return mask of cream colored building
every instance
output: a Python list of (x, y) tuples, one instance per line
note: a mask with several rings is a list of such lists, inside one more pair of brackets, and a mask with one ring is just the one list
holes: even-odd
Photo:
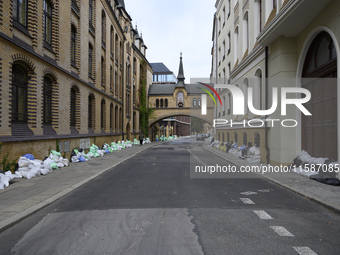
[[(268, 116), (254, 116), (245, 104), (246, 110), (244, 115), (233, 115), (233, 99), (229, 90), (219, 90), (224, 105), (215, 109), (215, 118), (246, 122), (245, 126), (241, 125), (232, 127), (228, 124), (217, 128), (216, 133), (217, 139), (231, 142), (237, 140), (239, 145), (251, 145), (258, 144), (261, 149), (261, 161), (277, 165), (282, 164), (286, 165), (291, 163), (298, 153), (303, 149), (316, 157), (325, 157), (336, 160), (340, 160), (339, 136), (339, 124), (340, 118), (339, 103), (340, 85), (337, 75), (339, 68), (337, 61), (339, 54), (339, 42), (340, 38), (339, 21), (340, 2), (335, 0), (331, 1), (305, 0), (238, 0), (217, 0), (215, 5), (216, 9), (214, 20), (212, 56), (213, 55), (211, 79), (218, 79), (218, 83), (232, 84), (240, 88), (247, 100), (249, 86), (253, 89), (252, 99), (255, 109), (262, 110), (271, 108), (273, 101), (273, 88), (278, 88), (279, 97), (277, 110)], [(303, 106), (311, 112), (312, 116), (305, 116), (296, 106), (287, 106), (287, 115), (281, 115), (280, 94), (282, 87), (299, 88), (305, 88), (311, 92), (311, 100)], [(280, 122), (275, 122), (274, 126), (256, 128), (248, 125), (249, 120), (260, 119), (265, 122), (265, 118), (278, 120), (293, 119), (299, 124), (295, 127), (283, 127)], [(310, 78), (329, 78), (316, 81)]]
[(139, 98), (137, 92), (140, 86), (140, 77), (144, 72), (148, 84), (152, 84), (152, 69), (146, 58), (147, 48), (141, 35), (132, 25), (132, 19), (125, 8), (124, 0), (89, 1), (73, 0), (40, 0), (28, 1), (10, 0), (0, 5), (0, 62), (1, 70), (0, 85), (1, 89), (0, 96), (0, 140), (3, 144), (1, 154), (10, 153), (10, 161), (29, 152), (39, 158), (46, 156), (49, 149), (59, 149), (67, 155), (75, 147), (86, 147), (94, 142), (99, 146), (110, 142), (137, 136), (139, 129)]

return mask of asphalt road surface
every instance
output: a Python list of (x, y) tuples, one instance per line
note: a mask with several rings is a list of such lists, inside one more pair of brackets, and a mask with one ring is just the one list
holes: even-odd
[(149, 149), (109, 171), (0, 234), (0, 254), (48, 255), (53, 254), (115, 254), (168, 255), (233, 254), (302, 254), (306, 255), (319, 254), (331, 255), (340, 254), (340, 216), (292, 192), (274, 184), (256, 175), (248, 173), (225, 173), (221, 175), (199, 174), (195, 173), (195, 168), (212, 165), (229, 166), (226, 162), (204, 150), (201, 142), (187, 139), (158, 145)]

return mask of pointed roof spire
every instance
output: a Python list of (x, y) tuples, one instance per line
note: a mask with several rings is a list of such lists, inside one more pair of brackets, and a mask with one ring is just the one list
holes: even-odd
[(184, 81), (185, 79), (183, 66), (182, 55), (182, 51), (180, 54), (180, 59), (179, 72), (177, 77), (178, 81), (178, 85), (181, 81), (184, 85)]

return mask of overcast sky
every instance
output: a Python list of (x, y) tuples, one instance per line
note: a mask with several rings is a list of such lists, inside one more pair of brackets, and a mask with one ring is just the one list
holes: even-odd
[(214, 5), (216, 0), (147, 0), (143, 1), (139, 0), (125, 0), (125, 5), (127, 12), (131, 15), (133, 26), (137, 24), (139, 33), (142, 32), (144, 41), (147, 47), (147, 58), (150, 63), (159, 62), (163, 62), (177, 76), (178, 72), (180, 52), (183, 52), (184, 73), (186, 78), (186, 82), (189, 83), (191, 78), (206, 78), (210, 77), (211, 67), (211, 57), (212, 39), (213, 17), (215, 10)]

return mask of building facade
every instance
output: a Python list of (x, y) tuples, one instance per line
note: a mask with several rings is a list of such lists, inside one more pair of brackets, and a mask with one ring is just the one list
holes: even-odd
[[(155, 72), (153, 74), (155, 80), (149, 88), (148, 97), (150, 108), (154, 111), (149, 121), (149, 125), (152, 133), (152, 138), (159, 134), (165, 134), (164, 128), (172, 126), (173, 134), (179, 136), (184, 135), (182, 136), (190, 135), (191, 131), (191, 117), (195, 117), (204, 121), (212, 126), (214, 103), (210, 97), (207, 97), (207, 115), (201, 115), (201, 102), (202, 94), (208, 94), (197, 88), (200, 84), (189, 84), (185, 83), (184, 69), (183, 64), (182, 55), (181, 53), (178, 76), (175, 80), (173, 77), (173, 73), (167, 69), (164, 65), (159, 63), (153, 64)], [(166, 76), (167, 81), (159, 82), (157, 78)]]
[[(225, 89), (219, 91), (220, 96), (224, 102), (223, 106), (215, 108), (215, 118), (221, 118), (234, 121), (243, 124), (235, 126), (228, 124), (218, 127), (215, 132), (218, 140), (226, 142), (237, 141), (239, 146), (244, 145), (251, 146), (255, 145), (261, 148), (261, 162), (277, 165), (289, 165), (301, 150), (305, 150), (314, 157), (325, 157), (339, 161), (340, 155), (339, 141), (339, 102), (340, 84), (337, 75), (339, 71), (338, 59), (340, 34), (338, 12), (340, 8), (340, 1), (292, 0), (275, 0), (271, 1), (251, 0), (216, 0), (216, 12), (214, 17), (211, 80), (221, 84), (231, 84), (240, 88), (243, 92), (246, 103), (250, 97), (256, 110), (267, 110), (271, 108), (276, 97), (275, 88), (280, 93), (284, 87), (293, 88), (305, 88), (311, 92), (311, 99), (303, 105), (312, 115), (307, 116), (294, 106), (288, 106), (285, 114), (279, 100), (277, 110), (272, 114), (254, 115), (245, 104), (245, 113), (241, 115), (234, 115), (232, 92)], [(273, 124), (267, 119), (290, 119), (296, 121), (297, 127), (285, 127), (279, 122)], [(269, 125), (248, 125), (249, 121), (261, 120)], [(248, 88), (252, 88), (252, 94), (248, 94)], [(299, 99), (300, 95), (292, 97)]]
[(38, 158), (47, 155), (49, 149), (58, 149), (67, 155), (75, 147), (87, 147), (94, 142), (100, 147), (105, 143), (124, 139), (132, 139), (139, 131), (139, 103), (138, 92), (141, 76), (151, 83), (152, 79), (152, 69), (146, 58), (146, 48), (142, 36), (132, 26), (132, 20), (126, 10), (124, 0), (92, 0), (88, 1), (72, 0), (38, 0), (28, 1), (10, 0), (0, 5), (0, 60), (1, 72), (0, 83), (1, 91), (0, 97), (1, 107), (0, 140), (3, 144), (1, 154), (10, 153), (9, 159), (14, 159), (29, 152)]

